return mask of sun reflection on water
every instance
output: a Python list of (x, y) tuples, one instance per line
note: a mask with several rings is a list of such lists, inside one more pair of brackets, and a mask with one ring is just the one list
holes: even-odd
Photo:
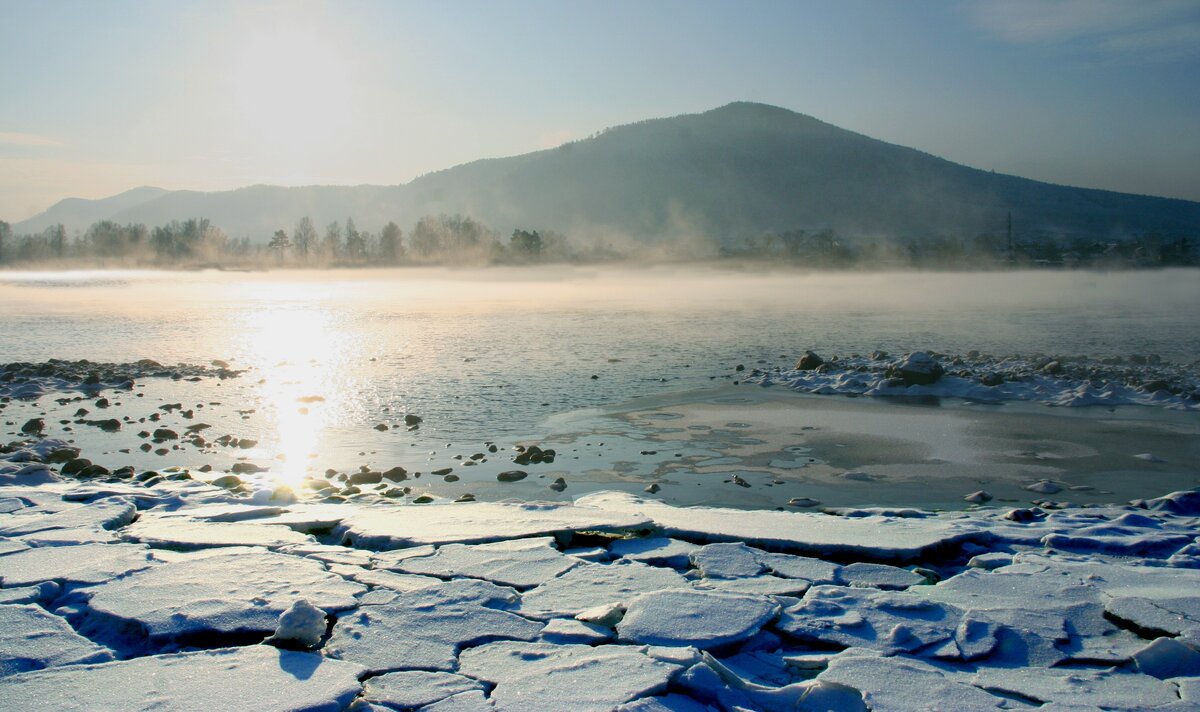
[(271, 479), (294, 488), (303, 480), (330, 427), (338, 424), (344, 412), (344, 384), (340, 383), (340, 365), (345, 358), (346, 338), (340, 338), (336, 315), (327, 309), (315, 308), (311, 303), (303, 306), (271, 304), (246, 314), (243, 334), (248, 357), (261, 379), (258, 387), (265, 430), (255, 455), (264, 459), (275, 458), (270, 468)]

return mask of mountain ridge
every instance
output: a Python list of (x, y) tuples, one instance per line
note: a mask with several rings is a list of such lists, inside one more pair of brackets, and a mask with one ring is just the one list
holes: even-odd
[(1004, 231), (1010, 212), (1019, 235), (1061, 234), (1118, 237), (1149, 233), (1194, 234), (1200, 231), (1200, 202), (1054, 184), (971, 168), (925, 152), (862, 135), (787, 109), (753, 102), (735, 102), (700, 113), (653, 119), (608, 128), (585, 139), (517, 156), (481, 159), (425, 174), (405, 184), (289, 187), (258, 185), (217, 192), (181, 191), (141, 188), (97, 201), (62, 201), (44, 213), (14, 226), (18, 232), (38, 231), (58, 221), (80, 231), (99, 218), (153, 225), (190, 217), (207, 217), (231, 235), (264, 240), (278, 228), (290, 229), (301, 216), (309, 215), (319, 225), (349, 217), (372, 231), (391, 219), (410, 227), (422, 214), (465, 214), (505, 232), (521, 227), (648, 242), (698, 234), (723, 243), (794, 229), (830, 228), (851, 239), (943, 235), (965, 237)]

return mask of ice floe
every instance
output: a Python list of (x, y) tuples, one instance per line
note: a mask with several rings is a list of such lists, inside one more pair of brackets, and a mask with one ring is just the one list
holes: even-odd
[(0, 678), (0, 699), (5, 707), (16, 710), (52, 709), (65, 712), (99, 710), (186, 712), (237, 708), (265, 712), (292, 712), (305, 709), (344, 709), (362, 691), (358, 679), (363, 670), (358, 665), (325, 659), (316, 654), (281, 650), (266, 646), (248, 646), (166, 655), (159, 655), (93, 665), (70, 665)]

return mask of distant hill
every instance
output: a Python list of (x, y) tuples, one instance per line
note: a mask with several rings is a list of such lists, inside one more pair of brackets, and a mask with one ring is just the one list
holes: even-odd
[(1019, 238), (1045, 233), (1117, 238), (1155, 232), (1170, 235), (1200, 235), (1200, 203), (1056, 185), (966, 167), (916, 150), (882, 142), (776, 106), (738, 102), (703, 113), (647, 121), (606, 130), (591, 138), (526, 155), (477, 161), (427, 175), (401, 186), (297, 187), (256, 186), (213, 193), (142, 188), (100, 201), (67, 200), (14, 227), (18, 233), (35, 231), (58, 222), (81, 231), (98, 218), (154, 225), (190, 217), (207, 217), (229, 234), (264, 241), (279, 227), (290, 230), (300, 216), (310, 215), (318, 226), (351, 216), (361, 228), (375, 230), (392, 219), (408, 230), (422, 214), (466, 214), (507, 233), (516, 227), (550, 229), (570, 234), (620, 235), (640, 242), (698, 234), (730, 244), (767, 231), (829, 227), (846, 237), (880, 238), (946, 235), (961, 237), (1003, 232), (1010, 212)]

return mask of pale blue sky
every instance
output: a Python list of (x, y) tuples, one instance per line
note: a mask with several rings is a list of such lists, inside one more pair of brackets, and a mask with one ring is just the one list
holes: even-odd
[(300, 2), (0, 0), (0, 219), (21, 220), (68, 196), (103, 197), (140, 185), (215, 190), (256, 183), (311, 184), (402, 183), (424, 173), (482, 157), (513, 155), (580, 138), (606, 126), (709, 109), (739, 99), (775, 104), (890, 142), (912, 146), (964, 164), (1055, 182), (1200, 200), (1200, 3), (1195, 0), (998, 0), (994, 2), (750, 2), (648, 1), (392, 2), (356, 0)]

